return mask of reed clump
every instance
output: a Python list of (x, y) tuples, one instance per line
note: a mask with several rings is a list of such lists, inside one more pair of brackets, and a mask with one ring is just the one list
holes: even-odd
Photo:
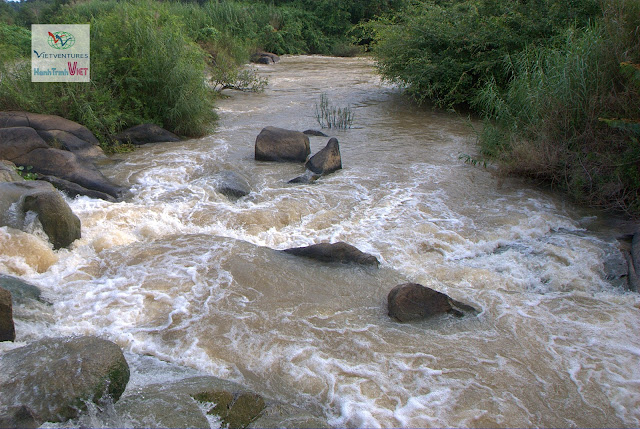
[(318, 124), (323, 128), (347, 129), (351, 127), (354, 119), (354, 115), (350, 107), (351, 106), (343, 107), (337, 107), (330, 104), (326, 93), (322, 93), (320, 97), (320, 102), (315, 104), (315, 114)]

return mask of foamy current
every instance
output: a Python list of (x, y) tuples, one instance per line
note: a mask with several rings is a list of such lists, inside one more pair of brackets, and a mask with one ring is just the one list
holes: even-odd
[[(458, 155), (475, 153), (474, 121), (458, 115), (416, 107), (376, 77), (370, 60), (320, 57), (286, 57), (278, 64), (258, 68), (270, 83), (262, 94), (231, 93), (218, 103), (222, 121), (214, 135), (181, 143), (147, 145), (130, 154), (118, 155), (101, 168), (111, 180), (132, 188), (126, 201), (115, 204), (83, 197), (68, 201), (81, 220), (83, 237), (68, 250), (53, 251), (42, 236), (0, 227), (0, 272), (19, 276), (40, 287), (53, 306), (46, 311), (17, 313), (17, 346), (46, 335), (95, 334), (113, 340), (129, 353), (152, 356), (244, 384), (262, 394), (320, 412), (336, 427), (636, 427), (640, 425), (640, 298), (606, 276), (623, 261), (619, 248), (620, 223), (612, 223), (600, 214), (578, 209), (559, 197), (514, 179), (498, 179), (490, 169), (465, 164)], [(307, 186), (286, 183), (304, 172), (302, 165), (256, 162), (253, 158), (254, 139), (265, 125), (301, 130), (318, 127), (314, 107), (323, 91), (335, 106), (352, 106), (355, 127), (345, 131), (324, 130), (339, 139), (344, 169)], [(419, 323), (399, 324), (386, 316), (386, 295), (393, 286), (406, 281), (419, 282), (483, 310), (477, 317), (443, 317)], [(381, 269), (328, 265), (295, 258), (277, 250), (325, 241), (345, 241), (379, 258)], [(233, 202), (216, 191), (216, 176), (223, 170), (235, 170), (248, 178), (253, 193)], [(328, 138), (311, 137), (312, 154), (324, 147)]]

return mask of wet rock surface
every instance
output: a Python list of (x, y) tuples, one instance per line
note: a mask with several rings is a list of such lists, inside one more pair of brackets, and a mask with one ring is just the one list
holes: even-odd
[(259, 161), (296, 162), (305, 162), (310, 153), (310, 145), (309, 138), (301, 132), (268, 126), (262, 129), (256, 139), (255, 146), (255, 159)]
[(116, 402), (124, 391), (129, 379), (129, 367), (120, 348), (115, 343), (96, 337), (87, 336), (83, 337), (46, 338), (6, 352), (0, 356), (0, 421), (4, 424), (21, 419), (33, 420), (39, 424), (46, 421), (55, 422), (63, 421), (76, 417), (86, 406), (86, 402), (100, 403), (108, 398)]
[(469, 305), (459, 302), (451, 298), (447, 295), (416, 283), (407, 283), (398, 285), (391, 290), (388, 295), (388, 313), (390, 317), (402, 322), (406, 322), (419, 320), (447, 313), (452, 314), (458, 317), (462, 317), (466, 312), (476, 314), (477, 310)]
[(323, 262), (350, 263), (373, 266), (378, 266), (379, 262), (375, 256), (361, 251), (353, 246), (343, 242), (335, 243), (321, 243), (303, 247), (285, 249), (284, 252), (292, 255), (304, 257), (317, 260)]

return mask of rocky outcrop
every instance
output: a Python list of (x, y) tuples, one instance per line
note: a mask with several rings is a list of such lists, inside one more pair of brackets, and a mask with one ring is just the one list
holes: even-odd
[(0, 287), (0, 341), (15, 341), (15, 329), (13, 320), (12, 299), (11, 292), (5, 289)]
[[(123, 189), (113, 184), (99, 172), (91, 160), (104, 158), (104, 154), (98, 145), (98, 141), (89, 130), (79, 124), (57, 116), (35, 114), (23, 112), (0, 112), (0, 159), (9, 161), (24, 168), (31, 168), (32, 173), (47, 177), (56, 177), (63, 183), (74, 183), (75, 195), (89, 195), (93, 197), (107, 197), (104, 199), (115, 199), (121, 196)], [(60, 190), (67, 191), (70, 187), (61, 186)], [(56, 185), (55, 180), (48, 180)]]
[(303, 247), (285, 249), (283, 252), (294, 255), (314, 259), (323, 262), (351, 263), (378, 267), (379, 263), (377, 258), (371, 254), (365, 253), (353, 246), (343, 242), (336, 243), (321, 243)]
[(301, 132), (283, 129), (269, 126), (262, 129), (255, 142), (255, 159), (260, 161), (297, 162), (305, 162), (310, 153), (310, 145), (309, 138)]
[(263, 64), (272, 64), (280, 61), (279, 56), (275, 54), (261, 51), (255, 53), (250, 56), (250, 60), (252, 63)]
[(185, 428), (190, 427), (210, 427), (206, 415), (215, 415), (220, 419), (222, 427), (236, 428), (255, 427), (263, 428), (272, 427), (328, 427), (327, 422), (320, 418), (312, 415), (301, 409), (270, 400), (237, 384), (211, 376), (197, 376), (166, 384), (158, 384), (130, 390), (116, 405), (116, 411), (121, 415), (129, 414), (133, 420), (132, 427), (148, 427), (149, 422), (153, 422), (155, 427)]
[(333, 172), (342, 169), (341, 157), (339, 143), (336, 138), (331, 138), (325, 147), (309, 159), (305, 165), (306, 168), (316, 174), (325, 175)]
[(405, 283), (395, 287), (388, 293), (388, 312), (389, 316), (401, 322), (405, 322), (424, 319), (434, 316), (446, 313), (452, 314), (459, 317), (463, 316), (465, 312), (477, 313), (477, 310), (470, 306), (454, 300), (447, 295), (416, 283)]
[(155, 124), (148, 123), (146, 124), (141, 124), (127, 129), (113, 136), (113, 139), (122, 143), (130, 143), (136, 145), (141, 145), (150, 143), (167, 142), (176, 142), (182, 140), (177, 135)]
[(44, 230), (55, 249), (66, 247), (81, 236), (81, 224), (79, 219), (72, 211), (62, 196), (49, 183), (38, 181), (19, 181), (15, 182), (0, 182), (0, 226), (7, 226), (24, 230), (26, 213), (30, 211), (36, 213)]
[(104, 154), (100, 147), (97, 139), (89, 129), (77, 123), (55, 115), (48, 115), (17, 111), (10, 111), (8, 112), (0, 112), (0, 128), (25, 127), (29, 127), (35, 130), (44, 141), (50, 146), (64, 149), (75, 153), (76, 155), (92, 159), (103, 158)]
[(122, 395), (129, 379), (129, 367), (119, 347), (112, 342), (95, 337), (83, 337), (49, 338), (37, 341), (26, 346), (8, 351), (0, 357), (0, 422), (10, 421), (15, 417), (14, 413), (22, 411), (34, 417), (40, 424), (45, 421), (56, 422), (64, 421), (77, 416), (86, 406), (86, 402), (100, 403), (109, 395), (115, 402)]
[(234, 199), (240, 198), (247, 195), (252, 191), (246, 178), (239, 174), (233, 171), (226, 170), (218, 173), (214, 179), (216, 186), (216, 190), (229, 198)]

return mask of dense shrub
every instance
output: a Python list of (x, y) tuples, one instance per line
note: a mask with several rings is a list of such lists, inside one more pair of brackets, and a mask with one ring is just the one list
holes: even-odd
[(409, 93), (419, 101), (429, 100), (441, 106), (468, 104), (487, 81), (492, 77), (501, 87), (508, 81), (509, 75), (502, 65), (505, 56), (519, 51), (529, 44), (546, 44), (554, 34), (562, 33), (570, 23), (584, 24), (599, 12), (597, 0), (576, 0), (569, 2), (557, 0), (514, 1), (484, 0), (422, 0), (415, 3), (404, 12), (392, 17), (380, 19), (368, 25), (377, 38), (374, 50), (381, 74), (389, 80), (403, 84)]
[(640, 62), (640, 3), (629, 0), (613, 0), (607, 5), (603, 21), (583, 29), (569, 29), (557, 47), (530, 47), (511, 57), (508, 66), (514, 77), (504, 90), (494, 81), (484, 88), (477, 100), (478, 106), (485, 112), (487, 119), (481, 139), (483, 154), (502, 160), (502, 168), (509, 173), (517, 173), (541, 179), (567, 191), (577, 200), (596, 206), (621, 210), (640, 217), (640, 65), (633, 65)]

